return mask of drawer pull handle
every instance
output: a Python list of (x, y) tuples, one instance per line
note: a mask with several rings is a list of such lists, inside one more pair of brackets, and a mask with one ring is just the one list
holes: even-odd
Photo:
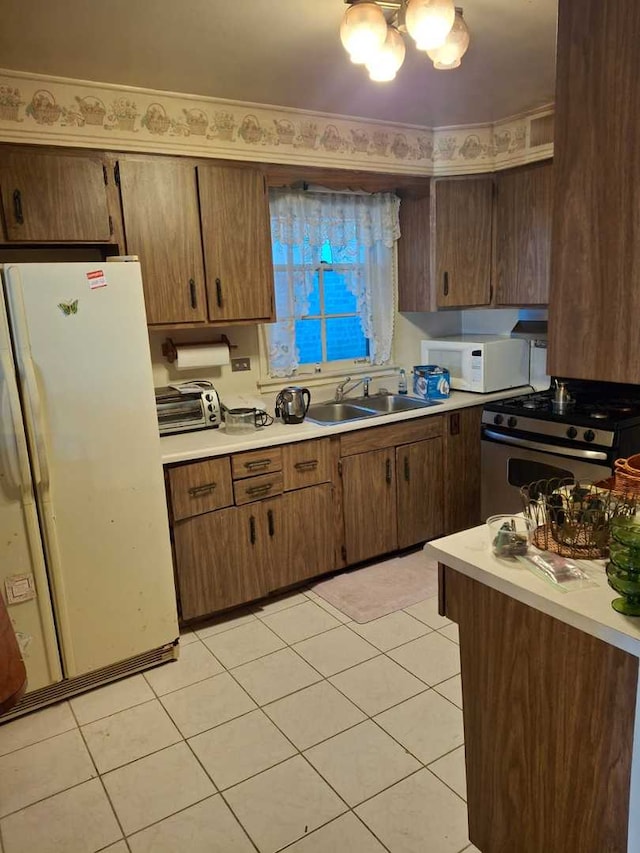
[(273, 537), (275, 532), (273, 511), (268, 509), (267, 516), (269, 537)]
[(15, 189), (13, 193), (14, 212), (16, 223), (21, 225), (24, 224), (24, 218), (22, 206), (21, 196), (21, 192), (19, 189)]
[(254, 546), (256, 539), (255, 517), (251, 516), (249, 520), (250, 534), (250, 544)]
[(447, 271), (445, 271), (443, 275), (443, 292), (444, 296), (448, 296), (449, 294), (449, 275)]
[(265, 494), (272, 490), (274, 483), (267, 483), (269, 484), (258, 485), (250, 487), (246, 489), (246, 494), (251, 496)]
[(245, 462), (243, 466), (249, 470), (254, 470), (258, 468), (266, 467), (270, 465), (272, 461), (269, 457), (265, 459), (262, 459), (253, 461)]
[(197, 307), (197, 295), (195, 281), (193, 278), (189, 279), (190, 297), (191, 308), (195, 310)]
[(213, 482), (189, 488), (188, 492), (191, 497), (196, 498), (214, 491), (217, 486), (217, 482)]
[(300, 471), (307, 471), (316, 469), (318, 465), (318, 459), (314, 460), (302, 461), (295, 463), (294, 468)]
[(391, 460), (387, 458), (386, 463), (386, 480), (387, 484), (390, 484), (392, 479), (391, 474)]
[(222, 289), (220, 277), (215, 279), (216, 293), (216, 300), (218, 308), (222, 308)]
[(409, 458), (407, 455), (404, 459), (404, 477), (407, 482), (411, 481), (410, 480), (410, 465)]

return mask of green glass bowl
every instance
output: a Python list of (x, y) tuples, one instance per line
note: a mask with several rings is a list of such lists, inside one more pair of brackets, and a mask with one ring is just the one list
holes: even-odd
[(640, 548), (631, 547), (620, 543), (616, 541), (611, 541), (609, 550), (611, 559), (616, 566), (627, 571), (636, 571), (640, 574)]
[(637, 549), (640, 553), (640, 525), (635, 518), (620, 518), (614, 519), (611, 523), (611, 535), (615, 541), (631, 548)]
[(623, 597), (612, 600), (612, 606), (616, 611), (626, 615), (635, 616), (640, 616), (640, 575), (634, 571), (627, 571), (618, 567), (614, 562), (608, 561), (606, 568), (606, 572), (609, 585)]

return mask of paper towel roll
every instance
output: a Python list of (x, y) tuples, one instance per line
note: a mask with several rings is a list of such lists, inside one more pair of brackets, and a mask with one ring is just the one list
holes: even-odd
[(178, 371), (191, 370), (226, 365), (230, 363), (229, 346), (223, 342), (218, 343), (190, 345), (176, 345), (176, 360), (175, 365)]

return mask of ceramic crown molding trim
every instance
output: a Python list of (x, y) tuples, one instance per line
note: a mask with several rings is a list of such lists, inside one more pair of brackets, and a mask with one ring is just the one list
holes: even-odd
[[(0, 140), (5, 142), (99, 148), (127, 151), (178, 154), (223, 159), (305, 165), (434, 176), (490, 172), (552, 157), (553, 105), (495, 122), (478, 125), (432, 128), (390, 123), (270, 106), (41, 75), (0, 69)], [(543, 134), (531, 132), (536, 122), (546, 125)]]

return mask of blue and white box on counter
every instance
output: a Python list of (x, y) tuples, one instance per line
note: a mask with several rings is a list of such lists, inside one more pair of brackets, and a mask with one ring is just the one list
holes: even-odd
[(413, 394), (424, 399), (445, 399), (449, 397), (450, 393), (450, 374), (447, 369), (434, 365), (418, 365), (413, 367)]

